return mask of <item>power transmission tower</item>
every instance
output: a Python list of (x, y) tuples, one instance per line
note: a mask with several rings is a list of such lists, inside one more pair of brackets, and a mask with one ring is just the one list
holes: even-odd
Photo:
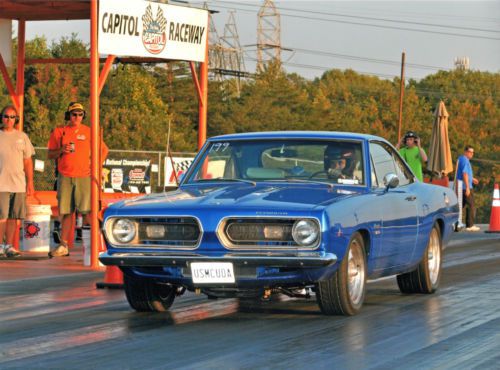
[(224, 47), (224, 56), (226, 69), (233, 71), (245, 71), (245, 66), (243, 56), (243, 52), (242, 48), (240, 44), (239, 37), (234, 16), (235, 11), (229, 11), (229, 18), (225, 26), (224, 31), (224, 36), (220, 39)]
[(272, 61), (275, 61), (281, 65), (281, 38), (280, 15), (273, 1), (271, 0), (264, 0), (264, 4), (260, 9), (258, 13), (257, 53), (257, 70), (258, 72), (263, 70), (265, 65)]
[[(217, 81), (227, 81), (230, 85), (234, 85), (233, 91), (239, 96), (241, 88), (241, 77), (250, 77), (250, 73), (246, 72), (243, 55), (243, 50), (240, 43), (234, 13), (234, 11), (230, 11), (228, 20), (225, 26), (223, 36), (219, 37), (211, 13), (209, 20), (209, 68), (210, 78)], [(208, 9), (207, 2), (203, 6)], [(227, 78), (229, 76), (232, 78)]]
[(224, 66), (225, 66), (223, 74), (237, 77), (231, 81), (234, 81), (237, 95), (240, 96), (241, 82), (241, 77), (244, 77), (248, 74), (246, 74), (242, 48), (240, 44), (238, 31), (237, 30), (236, 23), (234, 15), (235, 11), (229, 11), (229, 17), (224, 29), (224, 35), (221, 39), (221, 43), (223, 47)]
[[(223, 48), (213, 20), (212, 14), (209, 12), (209, 69), (210, 77), (217, 81), (223, 81), (223, 75), (219, 71), (225, 68), (224, 59)], [(208, 8), (206, 2), (204, 6)]]

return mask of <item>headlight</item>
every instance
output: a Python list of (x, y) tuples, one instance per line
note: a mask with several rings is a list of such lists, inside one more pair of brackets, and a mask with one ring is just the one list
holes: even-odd
[(133, 240), (136, 235), (136, 227), (135, 223), (128, 219), (119, 219), (114, 222), (112, 229), (112, 234), (115, 240), (121, 243), (127, 243)]
[(292, 230), (292, 236), (294, 240), (297, 244), (305, 246), (309, 246), (313, 244), (318, 239), (319, 233), (319, 228), (316, 222), (312, 220), (304, 219), (306, 220), (297, 220), (294, 224)]

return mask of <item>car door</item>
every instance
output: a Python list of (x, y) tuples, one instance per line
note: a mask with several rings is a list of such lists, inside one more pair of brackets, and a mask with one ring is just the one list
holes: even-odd
[[(411, 259), (416, 243), (418, 235), (418, 198), (413, 190), (414, 176), (391, 146), (383, 142), (372, 141), (370, 145), (370, 155), (372, 163), (372, 187), (378, 198), (377, 205), (381, 209), (380, 232), (380, 242), (377, 252), (376, 270), (391, 268), (408, 264)], [(388, 189), (384, 186), (384, 177), (389, 173), (397, 174), (400, 183), (396, 188)]]

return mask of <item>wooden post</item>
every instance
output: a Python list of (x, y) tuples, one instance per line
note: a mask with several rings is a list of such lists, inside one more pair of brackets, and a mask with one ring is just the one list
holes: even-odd
[(401, 72), (400, 90), (399, 111), (399, 117), (398, 134), (398, 138), (397, 142), (399, 143), (401, 139), (402, 118), (403, 110), (403, 105), (404, 89), (405, 83), (404, 72), (405, 56), (405, 52), (402, 53)]
[(23, 132), (24, 114), (24, 81), (25, 59), (25, 33), (26, 23), (24, 19), (20, 19), (18, 22), (18, 39), (17, 62), (16, 91), (17, 101), (18, 105), (17, 107), (19, 117), (19, 121), (17, 129)]
[(200, 65), (200, 86), (202, 94), (202, 99), (199, 103), (199, 123), (198, 146), (198, 150), (200, 150), (204, 144), (206, 140), (207, 132), (207, 124), (208, 102), (208, 66), (209, 60), (208, 58), (209, 50), (208, 23), (207, 23), (205, 59)]

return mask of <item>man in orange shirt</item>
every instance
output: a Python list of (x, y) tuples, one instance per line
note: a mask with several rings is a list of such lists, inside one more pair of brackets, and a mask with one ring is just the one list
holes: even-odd
[[(68, 242), (73, 220), (72, 215), (76, 210), (83, 215), (86, 223), (90, 224), (89, 215), (91, 208), (91, 184), (90, 180), (91, 170), (90, 166), (91, 144), (91, 129), (82, 123), (86, 113), (81, 103), (71, 102), (65, 114), (65, 119), (70, 122), (62, 127), (55, 128), (51, 134), (48, 144), (48, 159), (57, 159), (58, 176), (57, 183), (59, 213), (62, 218), (61, 227), (61, 243), (56, 249), (49, 252), (49, 257), (69, 256)], [(101, 141), (101, 160), (104, 161), (108, 152), (107, 146)]]

